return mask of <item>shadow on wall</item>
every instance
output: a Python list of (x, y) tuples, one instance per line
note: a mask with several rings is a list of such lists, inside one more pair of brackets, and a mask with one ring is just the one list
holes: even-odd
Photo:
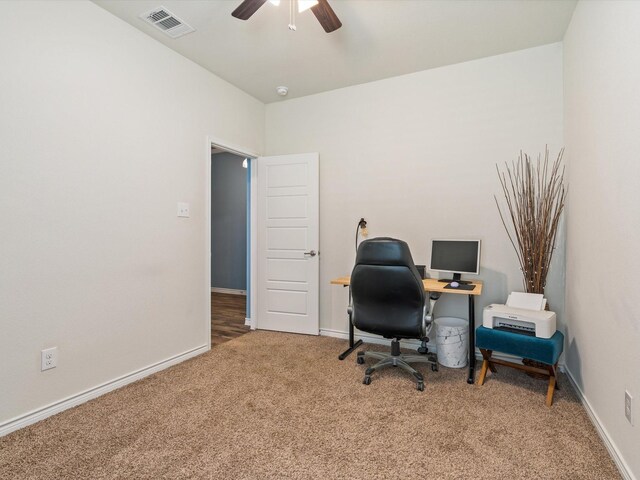
[[(486, 268), (481, 268), (480, 275), (472, 277), (482, 280), (484, 284), (482, 296), (475, 298), (475, 313), (476, 327), (482, 324), (482, 312), (485, 306), (494, 303), (504, 303), (509, 293), (507, 274)], [(333, 317), (333, 332), (346, 334), (348, 327), (347, 307), (348, 303), (348, 288), (336, 286), (332, 286), (327, 290), (331, 296), (331, 313)], [(468, 295), (451, 295), (443, 294), (435, 307), (435, 318), (449, 316), (468, 319)], [(429, 279), (433, 277), (428, 275)]]
[(569, 372), (575, 383), (581, 390), (584, 390), (581, 366), (582, 363), (578, 346), (575, 339), (570, 336), (570, 326), (565, 326), (565, 338), (571, 338), (565, 351), (563, 360), (569, 373)]
[[(510, 282), (506, 273), (482, 267), (479, 275), (465, 277), (466, 280), (477, 279), (483, 281), (483, 292), (481, 296), (475, 298), (475, 323), (476, 327), (482, 324), (483, 309), (488, 305), (495, 303), (504, 304), (512, 291), (524, 291), (521, 282), (514, 288), (514, 281)], [(348, 327), (347, 307), (348, 303), (348, 288), (328, 284), (322, 293), (331, 295), (331, 312), (332, 320), (328, 325), (324, 325), (323, 328), (332, 332), (346, 334)], [(451, 295), (443, 294), (435, 307), (435, 318), (444, 317), (455, 317), (468, 320), (468, 295)], [(561, 364), (565, 362), (565, 358), (575, 359), (579, 363), (579, 356), (575, 345), (571, 344), (560, 359)], [(566, 338), (570, 338), (568, 328), (561, 324), (558, 329), (565, 332)], [(571, 370), (576, 381), (580, 381), (580, 372)], [(553, 305), (555, 296), (549, 301)], [(432, 275), (426, 276), (430, 278), (436, 278)], [(559, 316), (561, 312), (556, 312)]]
[[(508, 279), (505, 273), (481, 267), (479, 275), (466, 277), (465, 280), (480, 279), (483, 283), (483, 292), (480, 297), (476, 297), (475, 306), (476, 326), (481, 325), (482, 319), (482, 311), (488, 305), (494, 303), (505, 303), (508, 295), (510, 292), (508, 286)], [(468, 297), (465, 295), (449, 295), (443, 294), (435, 307), (435, 318), (449, 316), (468, 319)]]

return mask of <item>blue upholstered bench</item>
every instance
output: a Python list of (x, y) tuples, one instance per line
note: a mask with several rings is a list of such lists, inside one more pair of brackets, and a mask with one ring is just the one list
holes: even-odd
[[(551, 338), (547, 339), (480, 326), (476, 330), (476, 345), (480, 350), (483, 356), (483, 362), (478, 384), (483, 385), (488, 369), (495, 374), (496, 370), (495, 365), (502, 365), (530, 372), (549, 376), (549, 382), (546, 400), (546, 404), (550, 407), (553, 401), (553, 396), (557, 380), (557, 362), (563, 350), (564, 335), (557, 330)], [(493, 350), (537, 361), (545, 365), (545, 369), (492, 358)]]

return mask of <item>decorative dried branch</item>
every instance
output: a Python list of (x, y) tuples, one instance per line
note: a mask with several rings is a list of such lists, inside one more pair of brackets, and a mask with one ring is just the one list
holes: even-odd
[(506, 162), (503, 173), (496, 164), (498, 175), (506, 203), (506, 212), (501, 209), (498, 198), (494, 196), (501, 220), (516, 253), (524, 279), (525, 291), (531, 293), (543, 293), (553, 253), (560, 217), (564, 207), (567, 191), (564, 184), (564, 168), (562, 161), (564, 149), (560, 150), (557, 159), (550, 165), (548, 146), (542, 160), (540, 154), (535, 164), (529, 156), (521, 151), (517, 161), (512, 161), (510, 166)]

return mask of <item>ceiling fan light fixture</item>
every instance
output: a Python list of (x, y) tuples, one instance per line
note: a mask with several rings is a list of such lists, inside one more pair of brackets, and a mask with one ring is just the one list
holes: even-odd
[(297, 0), (298, 6), (298, 13), (301, 13), (305, 11), (318, 4), (318, 0)]
[[(329, 0), (289, 0), (289, 30), (296, 31), (295, 17), (296, 13), (305, 11), (310, 9), (326, 33), (330, 33), (340, 28), (342, 24), (337, 16), (329, 4)], [(248, 20), (261, 6), (265, 4), (268, 0), (244, 0), (240, 4), (231, 14), (234, 17), (241, 20)], [(277, 6), (281, 3), (281, 0), (269, 0), (270, 3)]]

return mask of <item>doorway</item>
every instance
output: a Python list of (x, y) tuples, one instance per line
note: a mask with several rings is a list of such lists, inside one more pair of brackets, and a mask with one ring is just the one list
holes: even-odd
[(249, 158), (227, 150), (217, 145), (211, 145), (211, 202), (210, 206), (211, 218), (210, 238), (211, 266), (210, 270), (211, 300), (211, 343), (212, 347), (223, 343), (246, 333), (250, 330), (249, 319), (250, 242), (249, 238), (250, 200), (250, 179)]

